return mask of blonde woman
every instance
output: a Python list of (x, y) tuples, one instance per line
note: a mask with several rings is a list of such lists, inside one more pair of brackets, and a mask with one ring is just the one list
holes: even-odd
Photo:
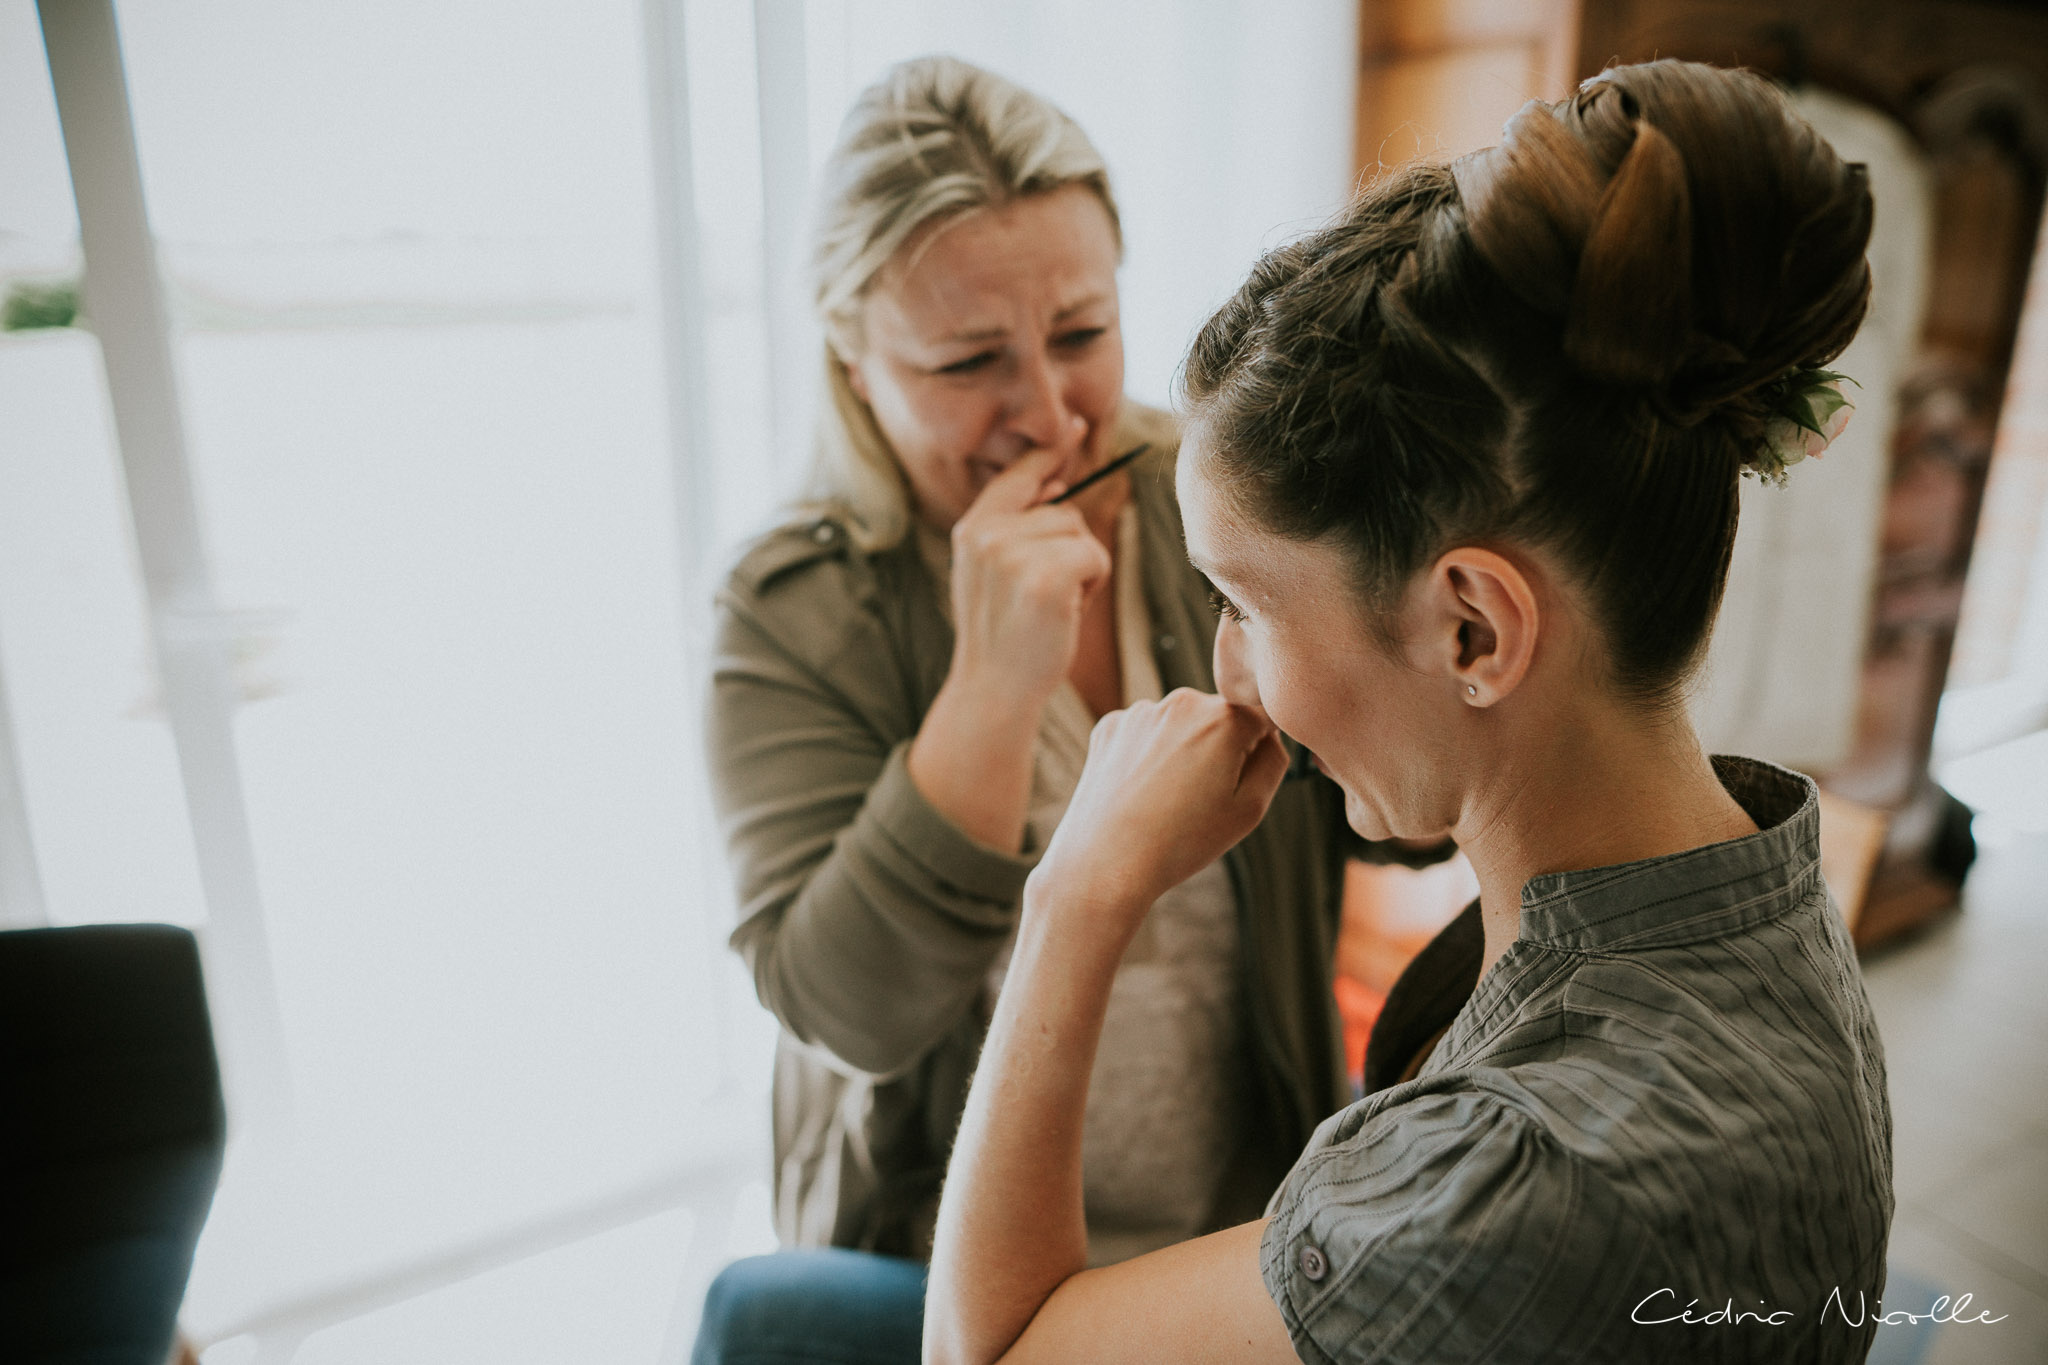
[[(774, 1083), (775, 1217), (786, 1252), (731, 1267), (707, 1299), (698, 1364), (759, 1358), (853, 1362), (915, 1360), (938, 1187), (1009, 955), (1025, 881), (1062, 819), (1099, 716), (1183, 687), (1210, 691), (1214, 616), (1186, 555), (1172, 481), (1179, 435), (1168, 417), (1125, 399), (1118, 304), (1119, 218), (1101, 158), (1073, 122), (1033, 93), (954, 59), (930, 58), (899, 65), (857, 101), (829, 163), (814, 262), (829, 396), (813, 507), (745, 553), (720, 597), (711, 725), (712, 776), (738, 882), (741, 922), (731, 939), (783, 1027)], [(1116, 973), (1082, 1133), (1087, 1260), (1104, 1265), (1255, 1216), (1318, 1121), (1347, 1099), (1331, 983), (1345, 829), (1336, 787), (1313, 773), (1282, 791), (1255, 831), (1156, 899)], [(1134, 464), (1094, 480), (1140, 447)]]

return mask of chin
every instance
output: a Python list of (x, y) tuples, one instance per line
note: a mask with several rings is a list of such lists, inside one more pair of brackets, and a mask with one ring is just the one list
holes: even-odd
[(1344, 787), (1344, 806), (1346, 821), (1355, 834), (1368, 841), (1381, 841), (1394, 837), (1386, 822), (1360, 800), (1348, 787)]

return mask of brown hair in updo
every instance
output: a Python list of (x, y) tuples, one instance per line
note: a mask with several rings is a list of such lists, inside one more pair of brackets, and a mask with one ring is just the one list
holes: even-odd
[(1525, 105), (1496, 146), (1447, 165), (1409, 165), (1376, 182), (1335, 225), (1270, 253), (1199, 333), (1184, 368), (1185, 395), (1214, 469), (1244, 509), (1279, 535), (1338, 543), (1354, 557), (1368, 599), (1382, 616), (1406, 581), (1454, 543), (1523, 544), (1551, 551), (1576, 578), (1606, 636), (1615, 687), (1648, 702), (1669, 702), (1699, 663), (1718, 606), (1736, 531), (1739, 474), (1761, 443), (1769, 388), (1795, 368), (1824, 365), (1850, 342), (1867, 308), (1871, 202), (1863, 167), (1844, 163), (1766, 81), (1744, 72), (1663, 60), (1604, 72), (1563, 103)]

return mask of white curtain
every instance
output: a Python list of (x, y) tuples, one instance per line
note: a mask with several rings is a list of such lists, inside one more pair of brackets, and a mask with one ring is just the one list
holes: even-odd
[(1722, 609), (1694, 711), (1708, 751), (1746, 754), (1821, 773), (1847, 757), (1853, 742), (1864, 654), (1869, 635), (1899, 379), (1916, 350), (1925, 303), (1932, 224), (1932, 190), (1920, 154), (1895, 120), (1832, 92), (1808, 89), (1794, 96), (1798, 109), (1846, 159), (1867, 164), (1876, 211), (1869, 253), (1874, 282), (1869, 316), (1857, 338), (1832, 368), (1858, 381), (1847, 389), (1857, 408), (1849, 426), (1822, 458), (1798, 465), (1783, 488), (1744, 481), (1739, 532)]

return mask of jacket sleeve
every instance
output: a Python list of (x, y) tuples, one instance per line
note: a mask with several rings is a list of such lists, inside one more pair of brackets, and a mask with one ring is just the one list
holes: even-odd
[(720, 606), (709, 718), (709, 759), (715, 800), (737, 882), (741, 920), (730, 940), (751, 968), (759, 998), (791, 1034), (856, 1071), (886, 1076), (913, 1065), (971, 1009), (1011, 929), (1033, 858), (1005, 854), (974, 842), (924, 799), (907, 773), (908, 738), (890, 739), (817, 669), (778, 643), (758, 621), (728, 600)]

